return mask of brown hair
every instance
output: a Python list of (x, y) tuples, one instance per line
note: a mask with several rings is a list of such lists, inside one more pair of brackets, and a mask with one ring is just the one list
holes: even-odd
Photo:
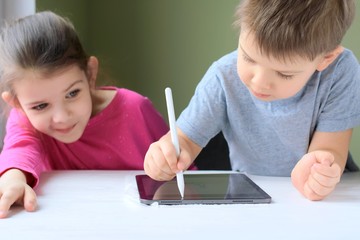
[(2, 30), (0, 36), (0, 93), (8, 90), (15, 98), (17, 94), (13, 92), (12, 83), (16, 78), (18, 70), (28, 70), (30, 69), (38, 71), (45, 75), (64, 68), (74, 64), (78, 65), (81, 69), (86, 70), (89, 57), (85, 52), (73, 25), (68, 19), (61, 17), (50, 11), (44, 11), (17, 20), (5, 26)]
[(254, 35), (261, 52), (268, 56), (284, 60), (297, 56), (312, 60), (318, 56), (334, 50), (341, 42), (343, 37), (353, 21), (355, 14), (355, 4), (353, 0), (243, 0), (238, 6), (235, 14), (236, 20), (233, 24), (239, 28), (243, 27)]
[(43, 11), (17, 20), (7, 25), (2, 29), (0, 37), (0, 85), (3, 85), (16, 70), (23, 69), (29, 69), (40, 70), (44, 73), (50, 73), (76, 63), (81, 69), (86, 70), (88, 57), (83, 48), (76, 32), (71, 22), (49, 11)]

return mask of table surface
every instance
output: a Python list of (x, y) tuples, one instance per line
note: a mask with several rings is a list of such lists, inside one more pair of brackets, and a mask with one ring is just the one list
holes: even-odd
[(9, 218), (0, 220), (0, 239), (56, 239), (104, 239), (226, 239), (234, 238), (239, 239), (359, 239), (360, 213), (360, 173), (345, 173), (341, 181), (333, 193), (323, 201), (313, 202), (304, 198), (296, 191), (288, 177), (278, 177), (248, 176), (272, 197), (272, 203), (268, 204), (193, 205), (171, 206), (149, 206), (140, 203), (138, 198), (135, 175), (144, 173), (140, 171), (54, 171), (45, 173), (41, 177), (41, 183), (36, 189), (38, 196), (39, 209), (35, 212), (31, 213), (25, 211), (20, 207), (13, 207)]

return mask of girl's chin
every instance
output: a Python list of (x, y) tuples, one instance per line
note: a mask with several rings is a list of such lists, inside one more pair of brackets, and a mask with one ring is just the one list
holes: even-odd
[(64, 143), (67, 144), (73, 143), (79, 140), (80, 139), (82, 134), (76, 135), (76, 137), (73, 133), (71, 136), (64, 136), (66, 135), (58, 136), (60, 135), (52, 136), (52, 137), (59, 141)]

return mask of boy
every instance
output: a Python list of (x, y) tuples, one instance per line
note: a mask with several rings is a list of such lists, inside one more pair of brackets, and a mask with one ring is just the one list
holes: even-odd
[(339, 181), (345, 166), (354, 166), (349, 150), (352, 128), (360, 124), (360, 68), (356, 59), (350, 51), (340, 46), (341, 40), (353, 21), (355, 5), (353, 0), (330, 0), (326, 1), (310, 0), (244, 0), (237, 9), (235, 25), (240, 28), (240, 33), (238, 49), (222, 58), (213, 64), (200, 82), (190, 103), (177, 120), (178, 131), (181, 153), (177, 160), (169, 133), (151, 145), (146, 155), (144, 166), (146, 173), (154, 179), (168, 180), (174, 177), (175, 173), (188, 167), (200, 151), (214, 135), (222, 131), (228, 143), (232, 169), (251, 174), (278, 176), (291, 176), (293, 184), (298, 191), (310, 200), (321, 200), (331, 193)]

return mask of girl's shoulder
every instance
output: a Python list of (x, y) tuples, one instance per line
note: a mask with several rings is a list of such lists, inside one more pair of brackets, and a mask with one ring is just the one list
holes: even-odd
[(129, 89), (107, 86), (105, 87), (101, 87), (100, 90), (111, 90), (116, 91), (116, 92), (112, 99), (102, 111), (104, 113), (109, 113), (118, 111), (125, 112), (131, 109), (131, 110), (147, 108), (153, 108), (151, 101), (146, 97), (135, 91)]
[(116, 93), (112, 100), (110, 104), (117, 104), (121, 103), (124, 104), (128, 104), (132, 105), (141, 104), (142, 102), (146, 102), (150, 101), (148, 98), (135, 91), (126, 88), (110, 87), (101, 87), (101, 89), (106, 90), (114, 90), (117, 92)]

